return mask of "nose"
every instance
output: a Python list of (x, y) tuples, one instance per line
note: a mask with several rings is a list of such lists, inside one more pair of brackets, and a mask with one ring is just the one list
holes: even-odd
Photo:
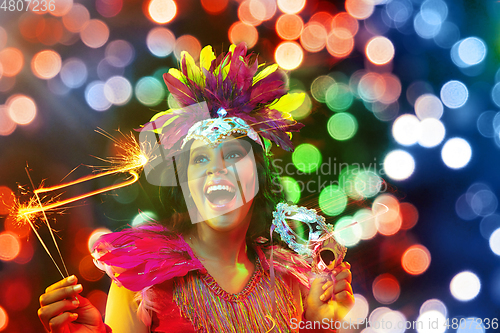
[(217, 155), (211, 162), (207, 169), (207, 175), (218, 175), (227, 174), (228, 172), (226, 168), (225, 162), (221, 152), (220, 157), (219, 154), (215, 154)]
[(226, 175), (228, 173), (226, 168), (217, 169), (215, 168), (209, 168), (207, 171), (207, 175)]

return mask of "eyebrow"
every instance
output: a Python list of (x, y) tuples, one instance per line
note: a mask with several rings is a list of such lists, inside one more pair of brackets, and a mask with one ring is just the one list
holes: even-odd
[(207, 146), (205, 145), (203, 146), (201, 146), (194, 149), (191, 149), (190, 153), (190, 157), (191, 156), (195, 154), (199, 151), (203, 151), (206, 150)]
[[(225, 143), (224, 142), (224, 147), (225, 149), (232, 148), (237, 147), (235, 148), (240, 148), (246, 150), (244, 146), (240, 143), (235, 140), (232, 140)], [(199, 152), (197, 151), (203, 151), (208, 150), (208, 146), (206, 145), (202, 145), (204, 146), (200, 146), (194, 149), (191, 149), (190, 156), (194, 155), (195, 154)]]

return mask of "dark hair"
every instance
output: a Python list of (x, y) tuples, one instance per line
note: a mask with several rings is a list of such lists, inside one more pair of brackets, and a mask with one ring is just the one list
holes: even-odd
[[(269, 235), (272, 222), (272, 213), (279, 202), (284, 200), (284, 197), (278, 174), (270, 156), (267, 156), (260, 145), (248, 137), (239, 139), (250, 143), (254, 154), (258, 178), (259, 190), (252, 202), (252, 217), (246, 237), (248, 245), (261, 236), (269, 239)], [(180, 186), (173, 186), (171, 187), (161, 187), (160, 192), (161, 200), (167, 212), (168, 217), (161, 223), (174, 232), (184, 234), (195, 226), (190, 220), (187, 205)], [(187, 180), (187, 169), (189, 162), (189, 154), (185, 153), (180, 156), (175, 165), (175, 174), (177, 179), (181, 180)], [(193, 140), (185, 146), (184, 151), (189, 153)]]

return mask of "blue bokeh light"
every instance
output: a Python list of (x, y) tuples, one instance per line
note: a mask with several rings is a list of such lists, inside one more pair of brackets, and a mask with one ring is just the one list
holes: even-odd
[(458, 108), (462, 106), (467, 102), (468, 98), (468, 90), (466, 86), (462, 82), (455, 80), (451, 80), (444, 84), (441, 89), (440, 96), (443, 103), (445, 105), (449, 108), (453, 109)]

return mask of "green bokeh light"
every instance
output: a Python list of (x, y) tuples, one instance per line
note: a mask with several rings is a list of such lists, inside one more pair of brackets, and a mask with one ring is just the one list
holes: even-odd
[(355, 184), (355, 191), (365, 198), (369, 198), (373, 197), (379, 193), (382, 185), (382, 180), (375, 172), (368, 170), (363, 170), (356, 175), (354, 180)]
[(147, 106), (156, 106), (162, 101), (165, 96), (165, 92), (166, 90), (161, 82), (155, 78), (150, 76), (147, 76), (140, 79), (137, 83), (135, 87), (135, 94), (137, 99), (143, 104)]
[[(304, 101), (300, 107), (290, 113), (295, 120), (300, 120), (305, 118), (309, 116), (312, 110), (312, 103), (311, 99), (307, 93), (306, 92)], [(293, 90), (289, 92), (292, 93), (301, 93), (305, 91), (301, 90)]]
[(157, 215), (153, 212), (149, 211), (143, 211), (136, 215), (134, 219), (132, 221), (132, 226), (136, 226), (145, 223), (152, 222), (152, 220), (156, 220), (158, 219)]
[(356, 221), (350, 216), (344, 216), (338, 220), (335, 224), (334, 230), (336, 233), (336, 239), (343, 245), (348, 247), (352, 247), (359, 243), (362, 235), (362, 229), (360, 224), (352, 224)]
[(292, 155), (292, 160), (296, 168), (301, 171), (305, 173), (310, 173), (316, 171), (320, 166), (322, 162), (322, 155), (318, 148), (311, 144), (305, 144), (298, 145)]
[(359, 168), (352, 166), (347, 166), (343, 168), (339, 174), (338, 182), (340, 187), (344, 192), (349, 197), (354, 200), (359, 200), (363, 198), (360, 194), (356, 189), (355, 184), (356, 186), (356, 175), (360, 172)]
[(327, 215), (331, 216), (335, 216), (341, 214), (345, 209), (347, 205), (347, 197), (343, 190), (336, 185), (331, 185), (324, 188), (321, 192), (319, 196), (319, 206), (322, 211)]
[(169, 93), (167, 98), (167, 102), (168, 102), (169, 109), (179, 109), (180, 107), (180, 105), (173, 95)]
[(335, 112), (341, 112), (346, 110), (352, 105), (353, 101), (353, 96), (348, 85), (343, 83), (335, 83), (330, 86), (326, 92), (325, 100), (327, 105), (329, 109)]
[(344, 112), (333, 115), (328, 121), (327, 126), (328, 131), (332, 138), (339, 141), (344, 141), (352, 138), (356, 133), (358, 128), (358, 124), (356, 118), (352, 115), (348, 113)]
[(301, 195), (301, 191), (300, 187), (298, 183), (294, 178), (286, 176), (282, 177), (281, 178), (281, 183), (283, 187), (286, 201), (290, 201), (295, 204), (300, 200)]
[[(153, 77), (155, 78), (162, 83), (164, 83), (163, 75), (169, 71), (170, 67), (168, 67), (164, 66), (166, 67), (161, 67), (155, 70)], [(166, 84), (165, 87), (164, 85), (165, 89), (166, 89)]]
[(311, 93), (314, 99), (316, 99), (318, 102), (325, 103), (326, 99), (326, 93), (330, 86), (334, 84), (335, 80), (331, 77), (327, 75), (323, 75), (318, 77), (312, 82), (311, 87)]

